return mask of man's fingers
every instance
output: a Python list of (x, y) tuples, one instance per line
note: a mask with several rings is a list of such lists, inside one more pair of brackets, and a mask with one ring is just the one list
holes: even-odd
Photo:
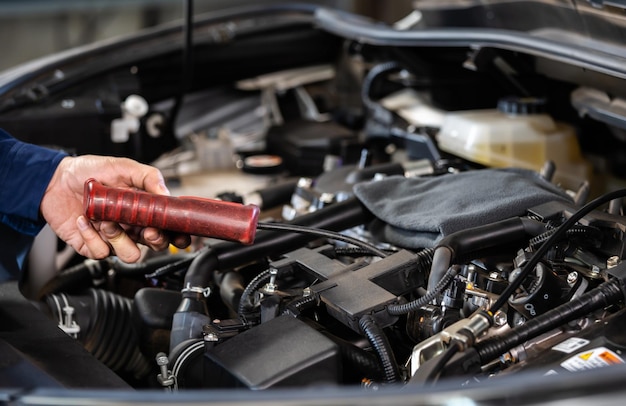
[(100, 235), (93, 227), (89, 221), (83, 216), (79, 216), (76, 221), (77, 228), (84, 242), (87, 252), (81, 252), (84, 250), (79, 250), (79, 247), (75, 247), (81, 254), (94, 259), (103, 259), (110, 255), (110, 246), (104, 241), (102, 239)]
[(113, 252), (121, 260), (128, 263), (138, 261), (142, 254), (136, 243), (138, 241), (156, 251), (163, 251), (169, 246), (170, 242), (178, 248), (184, 248), (191, 244), (190, 235), (178, 234), (168, 235), (164, 232), (155, 228), (144, 228), (123, 226), (127, 229), (114, 222), (102, 221), (93, 225), (83, 216), (79, 216), (76, 222), (77, 227), (84, 242), (84, 246), (80, 253), (91, 258), (98, 259), (106, 258)]
[(141, 242), (156, 251), (160, 251), (166, 249), (169, 245), (169, 241), (165, 234), (161, 231), (155, 228), (148, 227), (148, 228), (143, 229)]
[(117, 257), (124, 262), (135, 262), (139, 260), (141, 255), (140, 250), (135, 243), (118, 224), (113, 222), (103, 221), (100, 226), (100, 232), (102, 237), (106, 239), (113, 249)]
[(170, 236), (171, 244), (178, 248), (183, 249), (187, 247), (191, 244), (191, 236), (187, 234), (174, 234)]

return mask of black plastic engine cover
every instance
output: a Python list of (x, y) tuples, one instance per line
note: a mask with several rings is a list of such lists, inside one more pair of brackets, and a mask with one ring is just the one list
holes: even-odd
[(205, 387), (246, 387), (252, 389), (265, 389), (270, 387), (303, 386), (326, 384), (337, 384), (341, 375), (341, 366), (338, 346), (332, 341), (304, 322), (290, 316), (281, 316), (236, 336), (206, 352), (204, 373)]

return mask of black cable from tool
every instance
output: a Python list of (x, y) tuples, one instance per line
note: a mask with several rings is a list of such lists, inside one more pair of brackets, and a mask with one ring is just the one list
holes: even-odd
[(373, 255), (383, 258), (387, 257), (389, 254), (373, 245), (364, 241), (342, 234), (332, 231), (305, 226), (281, 223), (260, 223), (257, 224), (257, 229), (262, 230), (267, 230), (284, 231), (305, 234), (311, 234), (348, 243), (365, 249)]
[(519, 287), (524, 280), (535, 268), (539, 262), (556, 241), (558, 241), (583, 217), (604, 204), (618, 198), (626, 197), (626, 188), (608, 193), (600, 197), (595, 199), (577, 211), (558, 228), (554, 233), (534, 254), (521, 270), (516, 279), (509, 284), (496, 301), (490, 308), (488, 312), (493, 315), (502, 307)]

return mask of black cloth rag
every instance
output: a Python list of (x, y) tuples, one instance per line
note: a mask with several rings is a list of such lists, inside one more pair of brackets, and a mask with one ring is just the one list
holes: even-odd
[(356, 184), (353, 189), (358, 199), (375, 215), (376, 219), (370, 226), (370, 230), (376, 239), (404, 248), (432, 247), (445, 236), (460, 230), (476, 227), (513, 217), (525, 215), (529, 208), (551, 201), (560, 201), (572, 203), (572, 198), (561, 189), (547, 181), (534, 171), (516, 168), (486, 169), (443, 175), (437, 177), (407, 178), (400, 176), (391, 176), (380, 180)]

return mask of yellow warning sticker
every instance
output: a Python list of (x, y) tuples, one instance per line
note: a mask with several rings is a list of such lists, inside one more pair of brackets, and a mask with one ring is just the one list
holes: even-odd
[(570, 371), (577, 371), (586, 370), (609, 366), (610, 365), (622, 364), (624, 361), (619, 355), (611, 350), (604, 347), (598, 347), (598, 348), (580, 353), (571, 357), (562, 363), (561, 364), (562, 367)]

